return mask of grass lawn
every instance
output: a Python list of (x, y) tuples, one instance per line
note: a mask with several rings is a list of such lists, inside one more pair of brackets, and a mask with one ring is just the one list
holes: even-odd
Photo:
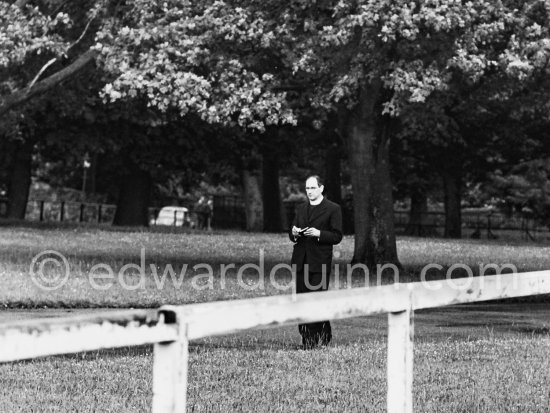
[[(132, 306), (149, 307), (167, 303), (183, 303), (283, 293), (268, 284), (266, 289), (249, 291), (238, 285), (235, 271), (228, 273), (226, 289), (221, 289), (217, 280), (212, 289), (193, 289), (191, 277), (204, 271), (190, 272), (179, 289), (168, 283), (159, 289), (150, 270), (144, 288), (128, 291), (118, 282), (105, 291), (92, 288), (88, 279), (89, 270), (96, 264), (107, 264), (117, 271), (128, 263), (140, 264), (140, 250), (144, 247), (147, 264), (163, 267), (169, 264), (178, 269), (186, 264), (208, 263), (217, 268), (222, 264), (258, 263), (259, 248), (265, 249), (266, 269), (289, 259), (291, 246), (285, 235), (236, 233), (192, 234), (102, 231), (95, 229), (0, 228), (0, 302), (5, 307), (123, 307)], [(386, 376), (386, 316), (376, 316), (333, 322), (335, 340), (329, 348), (310, 351), (296, 350), (299, 339), (296, 326), (200, 340), (191, 343), (188, 411), (356, 411), (385, 412)], [(543, 303), (516, 303), (461, 306), (418, 312), (415, 318), (415, 412), (549, 412), (550, 405), (550, 305)], [(138, 412), (150, 410), (152, 394), (152, 355), (150, 346), (57, 357), (0, 365), (0, 412)], [(413, 280), (421, 267), (429, 262), (448, 267), (456, 262), (474, 267), (480, 263), (515, 264), (520, 271), (550, 268), (550, 247), (478, 241), (425, 240), (404, 238), (399, 240), (400, 257), (406, 272), (406, 281)], [(35, 286), (29, 275), (29, 265), (35, 255), (50, 248), (66, 256), (70, 264), (71, 274), (66, 285), (57, 291), (44, 291)], [(347, 237), (338, 248), (341, 264), (351, 257), (353, 240)], [(25, 312), (0, 312), (0, 321), (9, 319)], [(245, 281), (252, 285), (256, 281), (252, 272), (246, 272)], [(129, 285), (140, 277), (131, 274), (126, 281)], [(279, 281), (288, 284), (289, 276), (281, 274)]]
[[(355, 411), (384, 412), (386, 385), (386, 317), (376, 316), (333, 322), (335, 337), (333, 345), (325, 349), (306, 351), (295, 349), (299, 339), (295, 326), (201, 340), (191, 344), (188, 411), (212, 412), (245, 411)], [(550, 412), (550, 362), (549, 307), (543, 304), (514, 304), (511, 309), (501, 305), (452, 308), (419, 312), (416, 317), (414, 398), (416, 412)], [(57, 412), (144, 412), (150, 410), (152, 395), (152, 349), (145, 347), (48, 358), (37, 361), (0, 365), (0, 410), (8, 412), (48, 411)]]
[[(0, 227), (0, 303), (0, 307), (85, 307), (156, 307), (167, 303), (178, 304), (286, 293), (269, 281), (269, 270), (279, 263), (289, 263), (292, 246), (285, 234), (251, 234), (239, 232), (199, 233), (186, 233), (135, 231), (105, 231), (95, 228), (38, 228)], [(456, 263), (466, 264), (476, 272), (480, 264), (513, 264), (521, 271), (550, 269), (550, 247), (545, 245), (464, 240), (401, 238), (398, 242), (398, 250), (404, 269), (399, 276), (401, 281), (416, 281), (422, 267), (430, 262), (447, 268)], [(53, 250), (65, 255), (70, 268), (70, 275), (63, 287), (52, 291), (40, 289), (32, 282), (29, 269), (34, 257), (46, 250)], [(347, 237), (335, 248), (336, 264), (342, 267), (341, 275), (352, 256), (354, 238)], [(258, 284), (258, 272), (252, 268), (244, 271), (241, 284), (236, 272), (245, 264), (259, 264), (262, 249), (266, 269), (265, 288)], [(91, 280), (102, 288), (93, 288), (89, 274), (106, 273), (102, 269), (96, 271), (98, 265), (112, 268), (114, 280)], [(288, 287), (292, 277), (287, 270), (279, 270), (275, 277), (279, 286)], [(44, 265), (44, 271), (55, 277), (60, 270), (54, 266)], [(235, 264), (226, 271), (225, 286), (221, 285), (222, 265)], [(365, 276), (353, 278), (352, 285), (365, 286)], [(213, 283), (209, 284), (207, 278), (209, 271), (199, 264), (207, 264), (211, 267)], [(140, 270), (129, 268), (121, 272), (125, 266), (141, 267), (143, 254), (143, 278)], [(431, 270), (428, 278), (442, 276)], [(340, 287), (346, 285), (345, 276), (341, 276)], [(167, 268), (174, 270), (174, 278), (170, 278)], [(370, 278), (371, 284), (377, 280), (374, 273)]]

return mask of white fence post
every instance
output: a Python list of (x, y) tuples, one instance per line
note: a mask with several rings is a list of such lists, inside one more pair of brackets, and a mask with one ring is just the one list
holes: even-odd
[(413, 346), (414, 330), (413, 311), (409, 309), (405, 311), (388, 313), (388, 343), (387, 366), (387, 382), (388, 386), (387, 397), (387, 409), (388, 413), (413, 413), (413, 397), (412, 393), (413, 375)]
[(185, 413), (186, 409), (188, 372), (188, 348), (187, 325), (177, 314), (176, 321), (178, 324), (178, 339), (175, 341), (154, 344), (153, 387), (153, 400), (152, 413)]

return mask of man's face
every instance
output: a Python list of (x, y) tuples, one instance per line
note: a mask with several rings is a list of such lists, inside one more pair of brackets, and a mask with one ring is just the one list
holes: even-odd
[(309, 178), (306, 182), (306, 193), (310, 201), (315, 201), (319, 199), (322, 195), (323, 189), (323, 185), (319, 186), (316, 178)]

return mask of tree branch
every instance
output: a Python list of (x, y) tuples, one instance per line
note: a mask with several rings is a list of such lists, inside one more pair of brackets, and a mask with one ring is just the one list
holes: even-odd
[(0, 101), (0, 117), (8, 111), (16, 107), (25, 103), (35, 96), (47, 91), (64, 81), (71, 78), (90, 63), (94, 61), (98, 52), (90, 49), (80, 56), (68, 66), (29, 87), (22, 89), (16, 91)]
[(31, 89), (41, 76), (47, 68), (57, 61), (57, 59), (55, 58), (53, 58), (45, 64), (39, 72), (32, 81), (27, 88), (30, 89)]
[(66, 55), (68, 51), (81, 41), (84, 37), (88, 30), (90, 26), (90, 25), (95, 18), (96, 17), (95, 15), (91, 17), (91, 18), (87, 23), (84, 30), (83, 31), (77, 40), (74, 42), (66, 49), (65, 54)]
[[(68, 66), (39, 82), (37, 81), (40, 77), (51, 65), (57, 61), (57, 58), (53, 58), (44, 65), (29, 85), (28, 87), (15, 91), (3, 99), (0, 98), (0, 117), (8, 111), (28, 101), (33, 97), (50, 89), (67, 79), (73, 76), (89, 63), (95, 60), (97, 52), (93, 50), (88, 50)], [(65, 57), (69, 50), (81, 41), (87, 32), (95, 16), (94, 15), (87, 23), (79, 38), (68, 47), (65, 52)], [(20, 8), (24, 8), (30, 0), (18, 0), (13, 4)]]

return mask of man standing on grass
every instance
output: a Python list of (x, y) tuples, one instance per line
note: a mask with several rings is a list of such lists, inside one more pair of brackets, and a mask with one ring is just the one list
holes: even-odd
[[(291, 260), (291, 264), (296, 265), (297, 272), (296, 277), (296, 294), (317, 291), (324, 291), (328, 289), (331, 268), (333, 249), (333, 245), (338, 244), (342, 238), (342, 215), (340, 206), (324, 198), (322, 194), (324, 188), (323, 183), (319, 176), (314, 175), (307, 178), (306, 183), (306, 193), (309, 201), (298, 206), (291, 230), (289, 234), (291, 241), (295, 243)], [(326, 345), (330, 342), (332, 335), (329, 321), (318, 322), (299, 325), (299, 331), (302, 337), (302, 344), (305, 349), (315, 348), (318, 344)]]

